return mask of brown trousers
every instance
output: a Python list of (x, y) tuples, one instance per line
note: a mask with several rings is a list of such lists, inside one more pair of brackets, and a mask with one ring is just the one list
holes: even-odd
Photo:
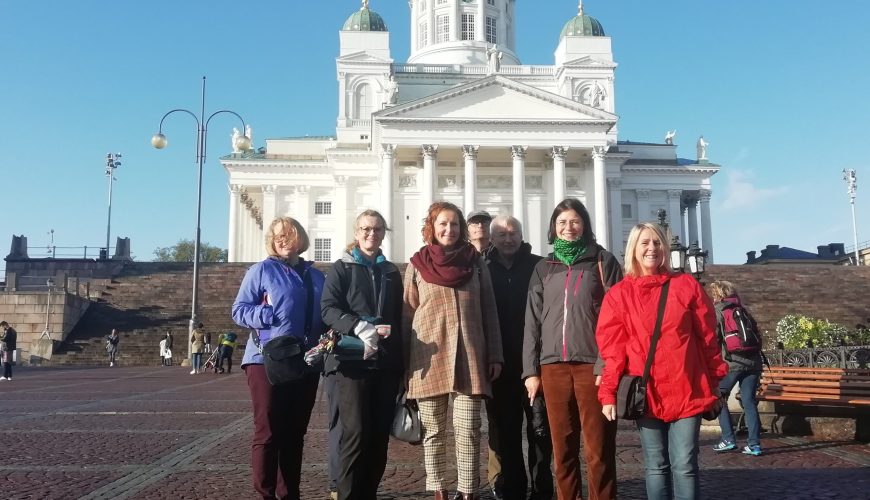
[(616, 421), (609, 422), (603, 417), (601, 405), (598, 400), (592, 363), (554, 363), (541, 366), (542, 385), (545, 397), (553, 447), (557, 496), (559, 500), (574, 500), (583, 498), (581, 491), (581, 465), (579, 459), (582, 432), (583, 451), (587, 469), (588, 499), (593, 500), (616, 498), (616, 466), (615, 451)]

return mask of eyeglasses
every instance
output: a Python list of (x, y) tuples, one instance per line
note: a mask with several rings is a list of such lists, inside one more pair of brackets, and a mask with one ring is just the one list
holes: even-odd
[(582, 221), (577, 219), (572, 219), (574, 220), (558, 220), (556, 221), (556, 225), (561, 228), (564, 228), (570, 225), (572, 227), (578, 227), (582, 225)]
[(385, 233), (385, 228), (383, 227), (359, 227), (358, 230), (363, 233), (368, 234), (381, 234)]

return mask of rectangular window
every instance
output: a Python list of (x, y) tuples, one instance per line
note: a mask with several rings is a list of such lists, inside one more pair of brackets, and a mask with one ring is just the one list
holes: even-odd
[(315, 215), (332, 215), (332, 202), (328, 201), (319, 201), (315, 203)]
[(632, 209), (632, 205), (630, 204), (622, 204), (622, 218), (625, 219), (633, 219)]
[(428, 40), (428, 23), (421, 23), (419, 27), (418, 38), (418, 50), (423, 48), (427, 46)]
[(440, 5), (447, 4), (447, 0), (437, 0), (437, 1), (436, 5)]
[(495, 4), (495, 0), (487, 0), (487, 3), (490, 5), (494, 6)]
[(474, 40), (474, 14), (462, 14), (462, 40)]
[(449, 15), (438, 15), (436, 21), (437, 30), (436, 35), (436, 42), (440, 43), (449, 41), (450, 29), (450, 20)]
[(498, 43), (497, 36), (497, 22), (496, 18), (487, 16), (486, 19), (486, 31), (485, 29), (486, 42), (495, 44)]
[(315, 238), (314, 243), (314, 261), (321, 262), (327, 262), (331, 261), (331, 238)]

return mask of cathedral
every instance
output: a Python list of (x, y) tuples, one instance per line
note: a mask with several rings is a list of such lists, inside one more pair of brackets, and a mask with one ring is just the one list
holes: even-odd
[(663, 208), (672, 233), (685, 243), (697, 241), (714, 262), (710, 210), (711, 178), (721, 167), (706, 159), (706, 141), (698, 138), (696, 159), (679, 158), (670, 132), (660, 144), (619, 141), (614, 74), (617, 66), (603, 25), (579, 4), (578, 12), (562, 26), (552, 65), (521, 64), (515, 42), (515, 0), (409, 0), (411, 54), (405, 63), (391, 58), (390, 33), (384, 20), (363, 0), (361, 8), (349, 16), (339, 32), (340, 46), (336, 64), (339, 102), (335, 136), (267, 139), (264, 149), (234, 152), (221, 158), (229, 183), (229, 262), (260, 261), (265, 255), (263, 234), (274, 216), (292, 215), (307, 229), (312, 244), (305, 256), (316, 261), (334, 261), (352, 239), (355, 216), (369, 207), (382, 212), (390, 228), (382, 246), (388, 259), (405, 263), (422, 244), (421, 229), (427, 208), (433, 201), (446, 200), (459, 206), (466, 214), (476, 211), (512, 215), (523, 223), (524, 237), (538, 254), (547, 254), (547, 227), (553, 207), (565, 197), (577, 197), (588, 207), (598, 242), (620, 256), (632, 225), (654, 219)]

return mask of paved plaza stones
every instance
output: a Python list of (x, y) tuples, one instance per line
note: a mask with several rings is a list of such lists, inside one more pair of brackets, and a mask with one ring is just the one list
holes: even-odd
[[(231, 499), (254, 498), (249, 471), (249, 444), (252, 422), (246, 381), (242, 372), (220, 376), (209, 373), (191, 376), (184, 367), (146, 368), (17, 369), (13, 381), (0, 381), (0, 441), (5, 452), (0, 463), (0, 497), (10, 499)], [(718, 436), (714, 431), (702, 436), (702, 488), (708, 499), (739, 495), (741, 500), (764, 499), (870, 498), (870, 446), (852, 441), (763, 436), (764, 456), (752, 458), (736, 452), (715, 454), (711, 449)], [(380, 499), (430, 499), (426, 492), (421, 448), (393, 441)], [(302, 489), (303, 499), (327, 499), (325, 400), (321, 390), (307, 436)], [(638, 436), (629, 423), (621, 423), (618, 438), (619, 498), (644, 499), (642, 459)], [(481, 476), (485, 482), (486, 450), (483, 446)]]

